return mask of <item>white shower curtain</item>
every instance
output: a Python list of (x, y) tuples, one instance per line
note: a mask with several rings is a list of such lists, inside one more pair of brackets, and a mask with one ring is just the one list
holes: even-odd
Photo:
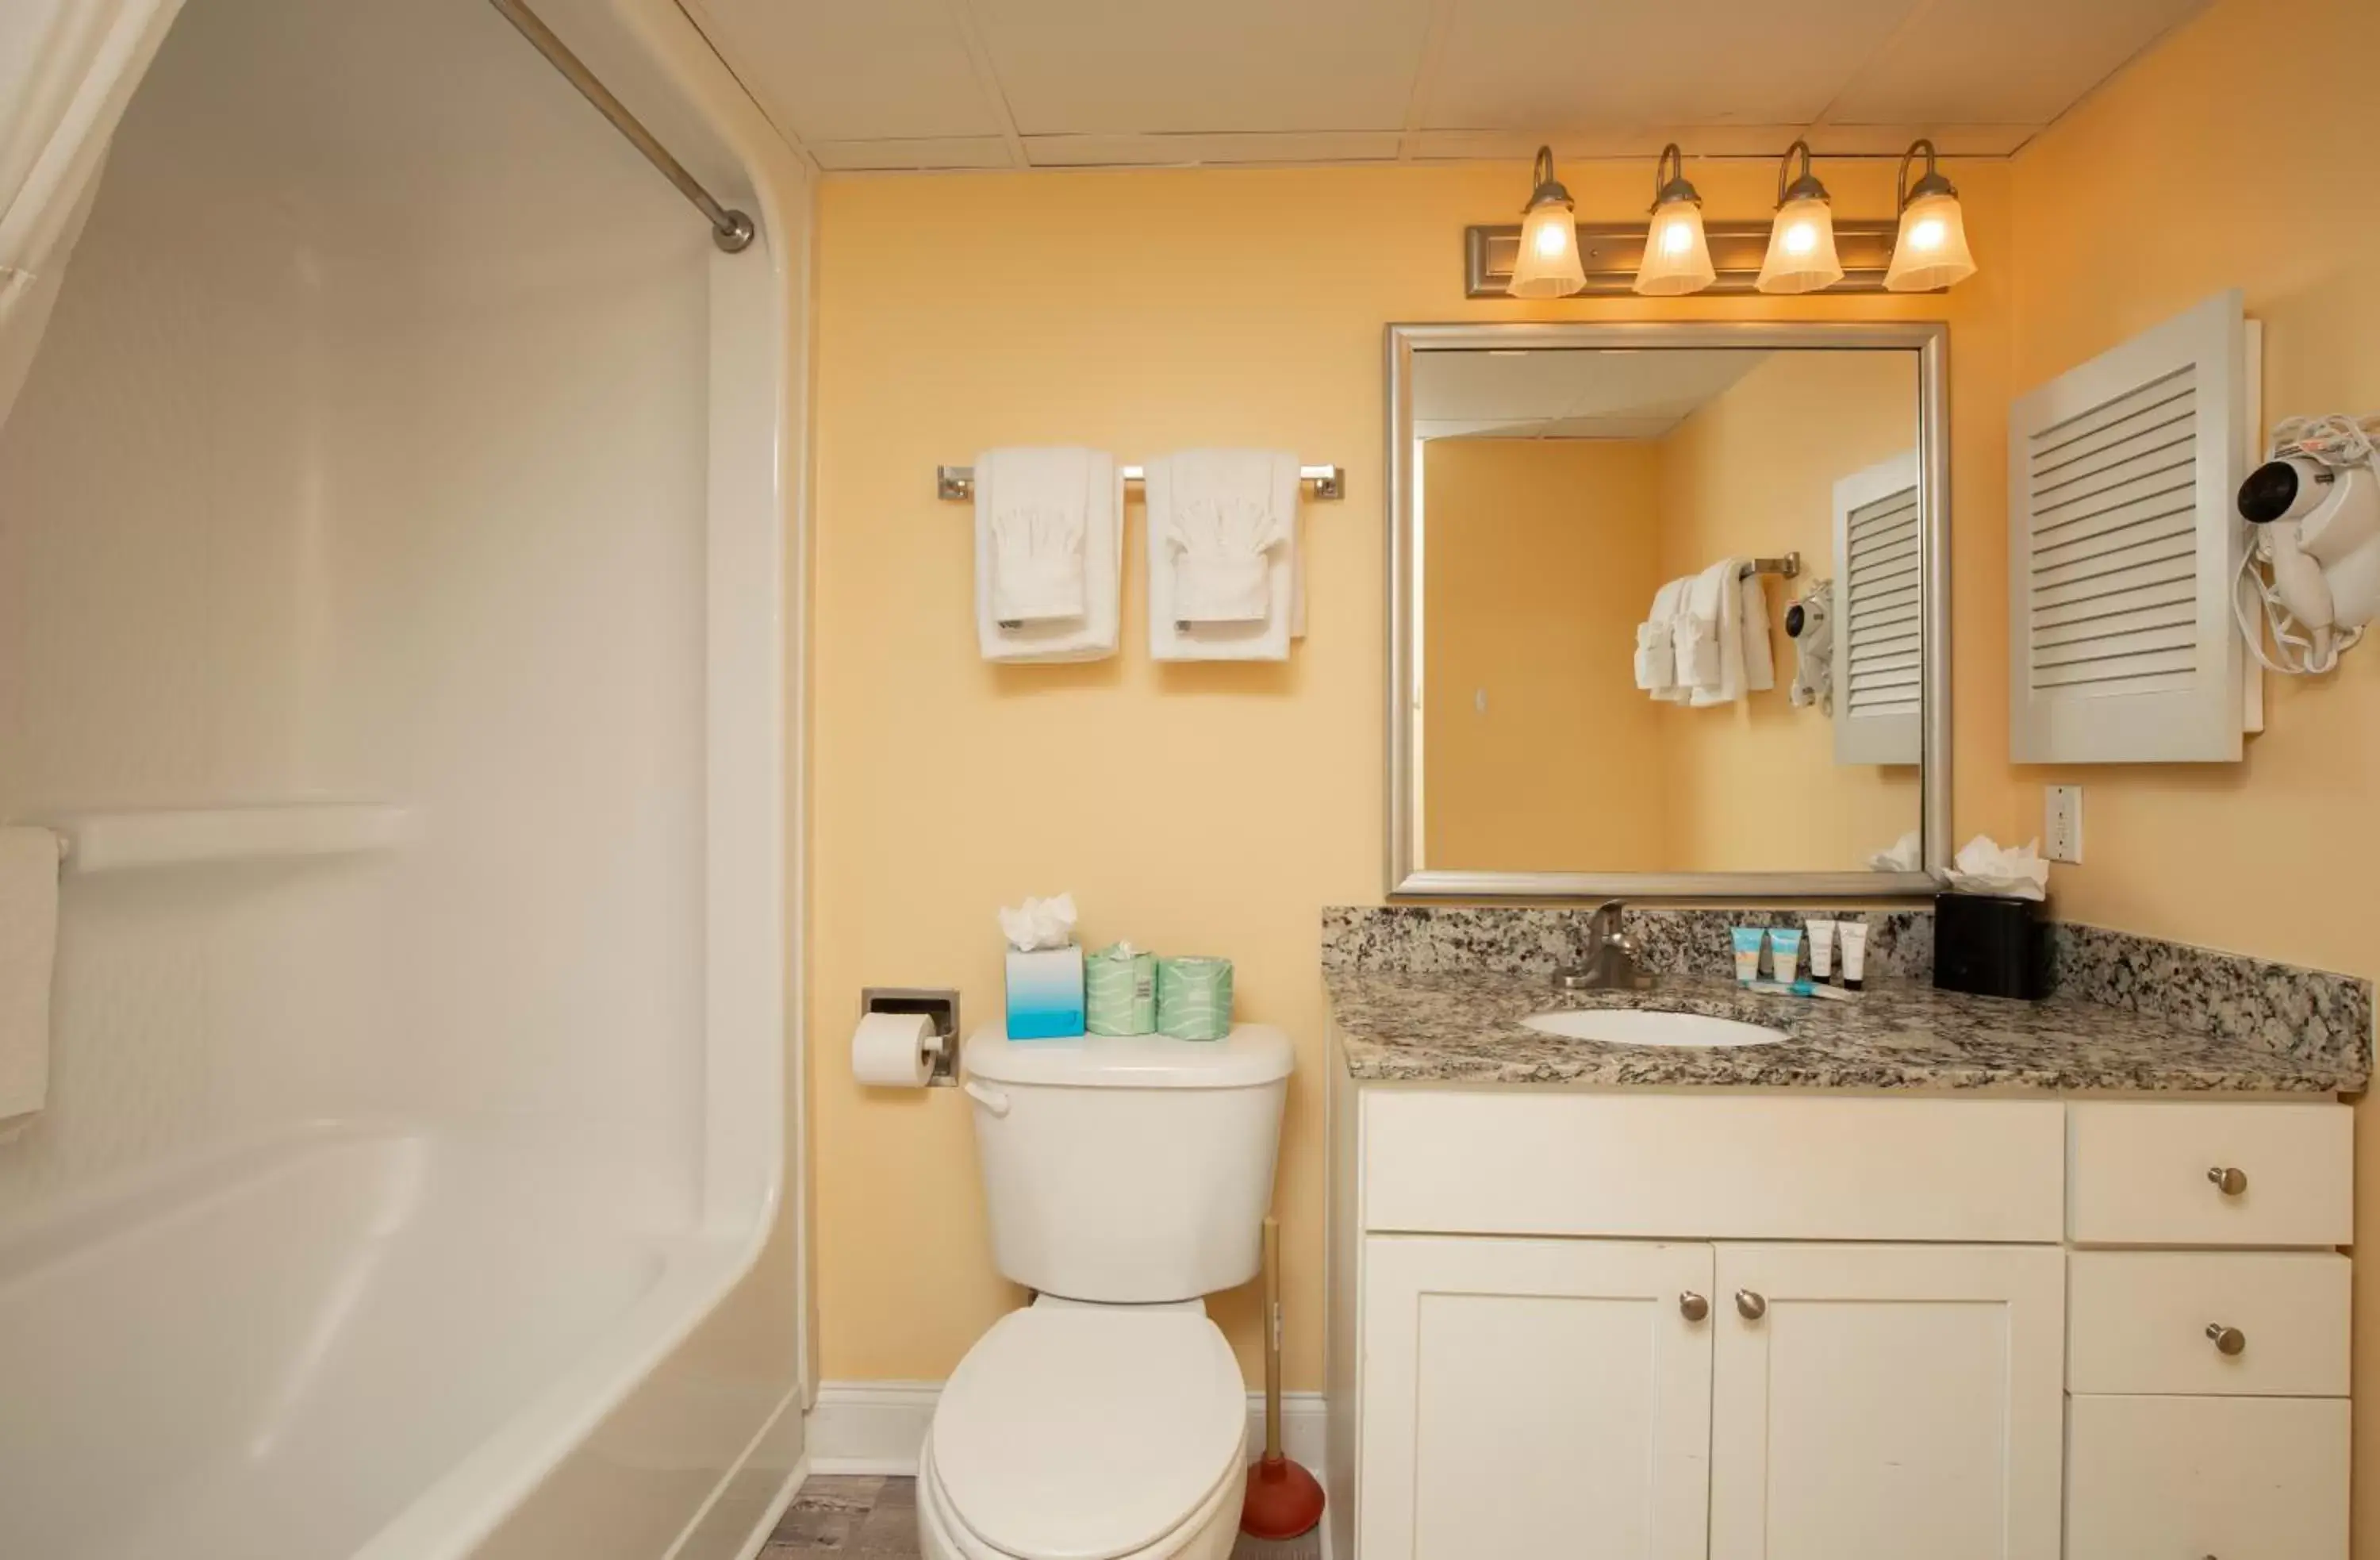
[(64, 269), (95, 196), (109, 140), (183, 0), (0, 0), (0, 425), (5, 423), (30, 369), (61, 284)]

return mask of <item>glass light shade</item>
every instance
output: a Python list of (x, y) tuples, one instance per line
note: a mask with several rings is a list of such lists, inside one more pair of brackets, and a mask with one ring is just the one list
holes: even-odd
[(1550, 299), (1573, 295), (1585, 286), (1585, 277), (1576, 238), (1574, 210), (1569, 201), (1546, 201), (1532, 206), (1525, 214), (1513, 270), (1507, 290), (1509, 296), (1525, 299)]
[(1632, 290), (1640, 295), (1664, 297), (1690, 294), (1708, 286), (1716, 278), (1716, 271), (1709, 254), (1699, 207), (1692, 199), (1664, 200), (1653, 213), (1644, 257)]
[(1840, 281), (1845, 274), (1838, 257), (1828, 201), (1820, 196), (1789, 200), (1777, 213), (1763, 264), (1755, 285), (1765, 294), (1799, 294), (1821, 290)]
[(1925, 291), (1949, 286), (1973, 274), (1977, 269), (1964, 234), (1962, 210), (1955, 193), (1940, 190), (1915, 195), (1904, 208), (1885, 285), (1889, 291)]

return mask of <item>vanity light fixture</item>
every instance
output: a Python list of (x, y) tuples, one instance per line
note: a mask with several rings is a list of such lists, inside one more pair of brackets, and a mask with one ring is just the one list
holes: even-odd
[[(1914, 141), (1901, 159), (1897, 184), (1900, 205), (1900, 228), (1884, 286), (1888, 291), (1910, 292), (1946, 288), (1973, 275), (1976, 269), (1964, 231), (1962, 211), (1955, 187), (1936, 168), (1936, 148), (1929, 139)], [(1912, 164), (1922, 152), (1925, 172), (1913, 187), (1907, 181)]]
[(1532, 193), (1527, 203), (1513, 271), (1506, 290), (1512, 298), (1551, 299), (1573, 295), (1585, 286), (1585, 277), (1576, 236), (1574, 204), (1565, 187), (1556, 180), (1550, 148), (1541, 145), (1535, 156)]
[(1665, 147), (1657, 168), (1657, 193), (1645, 250), (1633, 290), (1641, 296), (1680, 296), (1703, 290), (1717, 278), (1707, 246), (1697, 192), (1682, 175), (1682, 152), (1675, 142)]
[[(1841, 281), (1845, 274), (1838, 256), (1829, 196), (1812, 170), (1812, 152), (1806, 141), (1797, 140), (1779, 161), (1778, 204), (1767, 248), (1755, 286), (1761, 293), (1791, 295), (1823, 290)], [(1801, 160), (1801, 174), (1789, 184), (1787, 178), (1797, 152)]]

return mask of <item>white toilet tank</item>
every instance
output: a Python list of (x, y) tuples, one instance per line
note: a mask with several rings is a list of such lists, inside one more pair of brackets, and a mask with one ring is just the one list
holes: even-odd
[(1259, 1272), (1261, 1221), (1269, 1207), (1280, 1126), (1293, 1052), (1286, 1035), (1273, 1028), (1242, 1025), (1221, 1042), (1186, 1042), (1159, 1036), (1011, 1042), (998, 1026), (977, 1031), (965, 1043), (962, 1062), (975, 1122), (997, 1265), (1004, 1275), (1040, 1293), (1078, 1300), (1111, 1303), (1184, 1301), (1243, 1284)]

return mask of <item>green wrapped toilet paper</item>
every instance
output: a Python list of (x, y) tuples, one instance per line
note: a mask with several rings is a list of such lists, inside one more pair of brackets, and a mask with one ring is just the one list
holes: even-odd
[(1232, 1025), (1232, 964), (1226, 958), (1202, 957), (1163, 957), (1157, 962), (1157, 1025), (1162, 1034), (1183, 1040), (1216, 1041), (1227, 1038)]
[(1157, 1030), (1157, 962), (1153, 955), (1135, 949), (1128, 942), (1119, 942), (1092, 955), (1086, 965), (1086, 1027), (1090, 1034), (1119, 1037), (1149, 1035)]

